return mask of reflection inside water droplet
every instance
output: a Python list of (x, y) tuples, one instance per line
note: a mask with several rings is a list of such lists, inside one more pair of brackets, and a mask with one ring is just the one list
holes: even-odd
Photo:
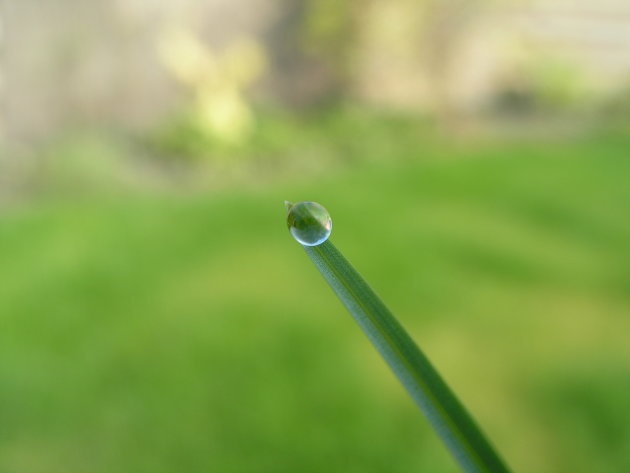
[(315, 202), (301, 202), (294, 205), (287, 203), (288, 212), (287, 223), (290, 231), (294, 238), (301, 244), (307, 246), (313, 246), (320, 245), (329, 238), (332, 228), (332, 220), (327, 210), (322, 206)]

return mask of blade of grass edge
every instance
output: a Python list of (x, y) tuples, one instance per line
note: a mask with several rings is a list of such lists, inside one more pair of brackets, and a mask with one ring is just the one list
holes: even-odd
[(329, 240), (317, 246), (303, 246), (307, 254), (407, 390), (464, 471), (471, 473), (508, 473), (508, 469), (481, 432), (474, 421), (406, 331), (357, 272)]

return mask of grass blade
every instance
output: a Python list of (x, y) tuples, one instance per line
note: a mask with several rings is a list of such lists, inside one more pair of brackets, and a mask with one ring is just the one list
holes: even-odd
[(317, 246), (303, 246), (306, 252), (340, 299), (378, 350), (447, 446), (453, 456), (465, 471), (471, 473), (507, 473), (508, 469), (486, 439), (470, 416), (422, 352), (401, 325), (357, 272), (329, 240)]

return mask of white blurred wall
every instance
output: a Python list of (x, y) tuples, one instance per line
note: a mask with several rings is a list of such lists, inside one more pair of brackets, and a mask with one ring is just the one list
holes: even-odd
[[(446, 99), (455, 108), (473, 111), (484, 105), (503, 87), (527, 87), (529, 82), (572, 80), (576, 83), (565, 85), (574, 88), (586, 98), (614, 93), (630, 86), (630, 0), (508, 0), (500, 2), (485, 0), (395, 0), (385, 2), (367, 1), (362, 20), (362, 45), (359, 51), (356, 87), (363, 99), (373, 103), (425, 107), (440, 107)], [(548, 87), (559, 87), (563, 84), (549, 83)], [(544, 87), (545, 83), (528, 85)], [(562, 73), (567, 77), (556, 77)]]

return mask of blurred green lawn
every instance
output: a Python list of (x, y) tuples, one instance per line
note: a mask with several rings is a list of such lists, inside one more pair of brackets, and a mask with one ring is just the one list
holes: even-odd
[(555, 141), (538, 146), (521, 142), (464, 146), (454, 143), (429, 158), (410, 159), (409, 141), (381, 144), (396, 160), (341, 167), (328, 174), (315, 173), (287, 181), (204, 196), (139, 195), (42, 202), (3, 213), (0, 226), (0, 473), (118, 472), (324, 473), (407, 472), (452, 472), (459, 471), (429, 427), (286, 229), (283, 200), (319, 200), (334, 217), (333, 240), (399, 317), (471, 411), (516, 472), (614, 473), (630, 469), (630, 138), (603, 136), (591, 139)]

